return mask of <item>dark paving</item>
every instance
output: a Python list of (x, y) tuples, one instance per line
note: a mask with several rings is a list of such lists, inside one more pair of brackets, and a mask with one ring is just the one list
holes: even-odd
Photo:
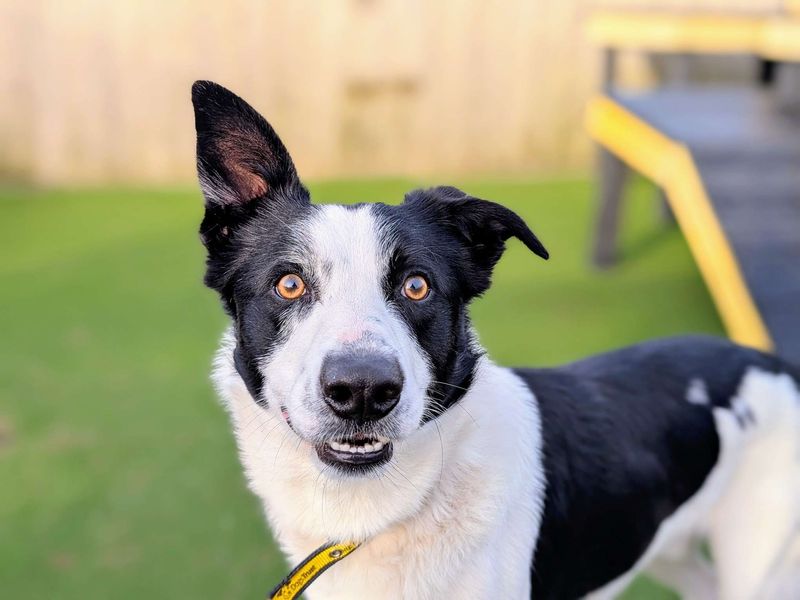
[(617, 101), (670, 137), (687, 145), (691, 151), (717, 215), (742, 269), (746, 282), (780, 354), (800, 365), (800, 113), (790, 114), (778, 108), (768, 90), (737, 88), (695, 88), (668, 89), (637, 96), (615, 95)]

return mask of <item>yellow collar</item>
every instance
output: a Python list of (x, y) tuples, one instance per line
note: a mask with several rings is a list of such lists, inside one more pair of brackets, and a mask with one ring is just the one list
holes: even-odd
[(327, 543), (313, 552), (290, 572), (269, 595), (269, 600), (294, 600), (318, 577), (331, 566), (353, 552), (361, 544), (353, 542)]

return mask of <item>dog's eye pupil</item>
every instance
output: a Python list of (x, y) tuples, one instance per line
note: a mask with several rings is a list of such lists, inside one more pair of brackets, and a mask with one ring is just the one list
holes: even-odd
[(285, 274), (278, 282), (275, 289), (277, 294), (282, 298), (289, 300), (293, 300), (299, 298), (305, 293), (306, 289), (305, 283), (299, 275), (295, 274)]
[(428, 282), (422, 275), (414, 275), (407, 278), (404, 283), (402, 292), (405, 297), (414, 301), (419, 301), (425, 299), (428, 295), (430, 291), (430, 287)]

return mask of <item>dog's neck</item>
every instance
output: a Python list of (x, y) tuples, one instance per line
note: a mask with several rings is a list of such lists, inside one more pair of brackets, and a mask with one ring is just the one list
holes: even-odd
[[(477, 361), (473, 383), (456, 404), (403, 440), (395, 443), (394, 457), (381, 476), (349, 477), (333, 472), (330, 467), (322, 467), (312, 446), (298, 437), (281, 418), (278, 407), (261, 406), (252, 399), (234, 365), (234, 341), (227, 335), (217, 357), (214, 380), (232, 418), (240, 454), (250, 486), (264, 504), (272, 529), (291, 561), (298, 561), (324, 542), (333, 540), (370, 541), (358, 554), (379, 551), (403, 555), (426, 539), (434, 543), (431, 533), (450, 521), (454, 523), (446, 529), (463, 534), (465, 543), (486, 535), (508, 516), (497, 514), (496, 507), (507, 506), (509, 481), (530, 489), (519, 495), (527, 500), (520, 509), (525, 516), (525, 529), (538, 528), (543, 492), (540, 462), (538, 414), (530, 393), (509, 370), (498, 367), (482, 355)], [(530, 531), (525, 544), (533, 543), (536, 531)], [(531, 474), (520, 478), (521, 471)]]

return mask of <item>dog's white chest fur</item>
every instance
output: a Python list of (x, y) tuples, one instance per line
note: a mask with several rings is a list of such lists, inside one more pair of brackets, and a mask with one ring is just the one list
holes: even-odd
[(251, 487), (262, 501), (276, 537), (292, 562), (298, 562), (326, 541), (355, 540), (365, 542), (358, 550), (324, 574), (307, 592), (308, 598), (434, 598), (483, 597), (526, 598), (530, 597), (530, 560), (535, 545), (544, 499), (539, 416), (531, 393), (511, 372), (483, 359), (473, 386), (457, 405), (397, 445), (391, 467), (381, 476), (352, 478), (334, 472), (320, 464), (312, 447), (299, 439), (279, 417), (255, 404), (232, 366), (232, 341), (228, 335), (218, 356), (215, 381), (232, 415), (240, 454)]

